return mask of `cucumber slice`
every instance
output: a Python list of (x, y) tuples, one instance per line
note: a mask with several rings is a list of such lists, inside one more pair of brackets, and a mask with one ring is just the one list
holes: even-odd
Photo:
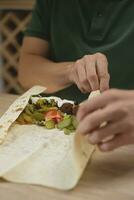
[(42, 113), (38, 112), (34, 112), (33, 114), (33, 118), (38, 121), (42, 121), (44, 119), (44, 115)]
[(65, 135), (70, 135), (72, 131), (67, 128), (64, 128), (63, 130)]
[(58, 123), (57, 128), (61, 130), (65, 128), (66, 128), (71, 125), (72, 121), (71, 118), (66, 118), (64, 119), (60, 122)]
[(54, 129), (55, 127), (55, 122), (53, 120), (49, 120), (45, 122), (45, 127), (48, 129)]
[(72, 116), (72, 124), (75, 129), (76, 129), (78, 125), (78, 121), (77, 121), (75, 116)]
[(76, 130), (74, 126), (72, 125), (68, 126), (67, 129), (68, 129), (72, 132)]

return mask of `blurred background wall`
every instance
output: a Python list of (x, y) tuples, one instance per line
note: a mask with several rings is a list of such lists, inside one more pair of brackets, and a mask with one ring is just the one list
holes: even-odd
[(24, 31), (31, 18), (31, 11), (34, 4), (35, 0), (0, 0), (0, 91), (11, 93), (19, 94), (23, 91), (19, 84), (17, 80), (18, 62), (20, 56), (21, 46), (23, 38)]

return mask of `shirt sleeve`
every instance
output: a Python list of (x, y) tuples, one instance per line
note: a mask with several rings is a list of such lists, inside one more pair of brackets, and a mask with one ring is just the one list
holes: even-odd
[(50, 30), (49, 30), (50, 25), (49, 20), (50, 22), (50, 4), (47, 2), (51, 0), (36, 0), (36, 3), (32, 12), (32, 18), (29, 25), (28, 26), (25, 32), (25, 36), (28, 36), (37, 37), (48, 41), (50, 37), (49, 38), (50, 34), (49, 35)]

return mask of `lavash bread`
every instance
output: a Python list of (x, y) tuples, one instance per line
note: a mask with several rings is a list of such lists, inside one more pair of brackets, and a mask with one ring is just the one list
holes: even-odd
[[(19, 100), (10, 107), (6, 114), (2, 119), (2, 125), (7, 125), (6, 132), (6, 140), (0, 147), (0, 175), (7, 180), (14, 182), (23, 183), (28, 183), (41, 185), (58, 189), (64, 190), (68, 190), (74, 188), (78, 182), (91, 156), (95, 149), (94, 146), (89, 144), (86, 138), (80, 134), (74, 133), (70, 135), (65, 135), (63, 132), (56, 129), (51, 130), (47, 130), (41, 127), (34, 125), (20, 125), (12, 124), (23, 110), (28, 102), (31, 95), (41, 93), (44, 88), (39, 86), (39, 91), (36, 86), (35, 89), (29, 90), (21, 100), (21, 104)], [(9, 113), (10, 118), (6, 119), (6, 117)], [(98, 92), (91, 96), (98, 95)], [(14, 113), (12, 118), (10, 113)], [(0, 138), (5, 139), (5, 135)], [(22, 101), (24, 97), (25, 101)], [(16, 110), (16, 108), (21, 110)]]
[[(95, 149), (95, 147), (88, 142), (87, 138), (80, 134), (75, 133), (70, 135), (65, 135), (62, 131), (56, 130), (52, 130), (49, 134), (49, 139), (45, 145), (41, 147), (41, 149), (34, 154), (27, 160), (22, 163), (15, 168), (4, 175), (4, 179), (15, 182), (24, 183), (36, 184), (54, 188), (62, 190), (70, 190), (76, 186), (87, 164), (91, 157), (91, 156)], [(99, 94), (99, 91), (92, 93), (91, 98)]]
[[(18, 125), (14, 123), (27, 104), (31, 95), (36, 95), (46, 90), (44, 89), (46, 88), (39, 86), (35, 86), (29, 90), (17, 99), (9, 108), (0, 119), (0, 143), (1, 141), (0, 148), (0, 176), (1, 176), (8, 171), (13, 168), (18, 164), (22, 162), (30, 156), (40, 148), (40, 146), (44, 144), (44, 137), (45, 135), (40, 132), (37, 136), (37, 125), (34, 130), (29, 131), (29, 129), (27, 130), (28, 126), (24, 126)], [(36, 135), (36, 140), (34, 139), (34, 135)]]
[(0, 144), (4, 142), (5, 139), (8, 134), (8, 130), (13, 123), (18, 117), (24, 109), (26, 106), (28, 102), (31, 95), (36, 95), (40, 93), (41, 93), (46, 90), (46, 88), (41, 86), (35, 86), (33, 87), (29, 90), (26, 92), (15, 101), (3, 115), (0, 119)]

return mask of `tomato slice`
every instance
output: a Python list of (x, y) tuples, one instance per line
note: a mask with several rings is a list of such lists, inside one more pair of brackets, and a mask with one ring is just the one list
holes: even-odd
[(43, 114), (45, 114), (45, 120), (51, 120), (51, 119), (55, 121), (56, 122), (57, 122), (61, 121), (63, 117), (62, 116), (60, 112), (56, 110), (51, 110), (49, 111)]

